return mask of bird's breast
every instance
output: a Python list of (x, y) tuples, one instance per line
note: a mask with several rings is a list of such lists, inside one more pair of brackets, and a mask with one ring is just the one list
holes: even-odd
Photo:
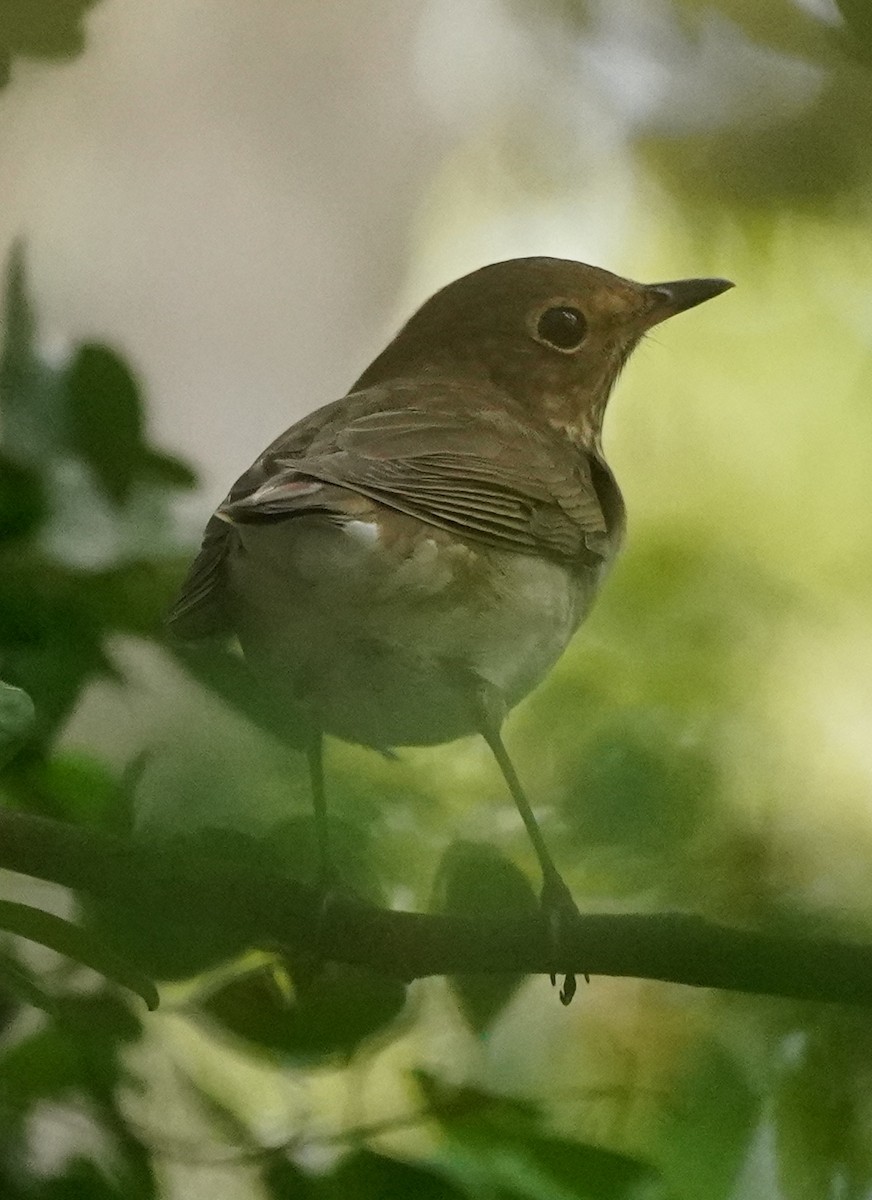
[(238, 600), (240, 640), (255, 666), (292, 685), (318, 709), (325, 729), (350, 739), (381, 746), (443, 741), (474, 731), (468, 695), (463, 695), (463, 680), (483, 679), (498, 690), (510, 708), (540, 682), (561, 655), (590, 604), (597, 584), (595, 572), (577, 573), (550, 559), (480, 546), (396, 513), (390, 520), (334, 520), (315, 516), (237, 529), (238, 547), (230, 562), (230, 585)]

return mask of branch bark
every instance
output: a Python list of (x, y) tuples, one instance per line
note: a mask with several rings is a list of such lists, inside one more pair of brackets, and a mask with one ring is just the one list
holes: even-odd
[[(318, 891), (288, 878), (212, 856), (173, 853), (172, 849), (129, 841), (107, 833), (0, 808), (0, 864), (2, 868), (60, 884), (104, 901), (128, 903), (142, 895), (170, 895), (181, 913), (194, 911), (257, 944), (309, 951), (327, 959), (362, 966), (406, 980), (432, 975), (493, 972), (550, 973), (553, 969), (544, 924), (538, 917), (507, 917), (496, 920), (390, 911), (336, 898), (324, 908)], [(685, 912), (650, 914), (584, 914), (568, 935), (558, 971), (592, 975), (628, 976), (689, 985), (824, 1002), (872, 1004), (872, 947), (834, 940), (791, 937), (724, 926)]]

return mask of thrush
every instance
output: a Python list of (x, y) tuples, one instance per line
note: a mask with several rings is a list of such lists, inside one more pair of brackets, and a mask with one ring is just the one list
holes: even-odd
[[(647, 329), (732, 287), (728, 280), (707, 278), (643, 285), (585, 264), (540, 256), (491, 264), (446, 286), (424, 304), (342, 398), (305, 417), (276, 439), (237, 481), (206, 526), (203, 543), (169, 618), (170, 629), (185, 640), (235, 633), (259, 685), (282, 710), (289, 735), (308, 751), (322, 880), (330, 879), (323, 764), (324, 734), (380, 749), (445, 742), (478, 733), (490, 746), (531, 839), (543, 874), (542, 896), (559, 972), (561, 929), (578, 911), (555, 865), (501, 737), (505, 715), (547, 675), (585, 617), (623, 539), (626, 515), (620, 491), (603, 453), (601, 435), (607, 401), (624, 364)], [(570, 972), (560, 995), (567, 1003), (575, 986)]]

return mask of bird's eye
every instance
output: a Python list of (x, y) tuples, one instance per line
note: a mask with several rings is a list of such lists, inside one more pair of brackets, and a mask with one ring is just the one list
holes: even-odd
[(559, 306), (546, 309), (540, 317), (537, 326), (537, 336), (543, 342), (559, 350), (567, 352), (576, 350), (584, 339), (587, 329), (587, 323), (583, 314), (577, 308), (566, 306)]

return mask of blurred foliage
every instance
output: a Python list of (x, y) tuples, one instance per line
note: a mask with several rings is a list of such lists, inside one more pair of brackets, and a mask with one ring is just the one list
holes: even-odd
[[(119, 1082), (126, 1076), (122, 1063), (123, 1047), (137, 1037), (141, 1025), (118, 998), (101, 992), (80, 996), (71, 994), (56, 999), (51, 1019), (6, 1044), (2, 1056), (3, 1086), (0, 1096), (0, 1184), (3, 1196), (19, 1200), (40, 1200), (44, 1197), (133, 1197), (149, 1200), (158, 1194), (149, 1154), (123, 1116), (120, 1105)], [(40, 1172), (35, 1160), (29, 1124), (41, 1106), (68, 1106), (72, 1121), (78, 1121), (77, 1138), (83, 1145), (71, 1147), (56, 1172)], [(82, 1138), (83, 1129), (98, 1132), (99, 1154), (94, 1154), (94, 1137)]]
[(632, 1197), (666, 1198), (656, 1171), (646, 1163), (596, 1147), (555, 1137), (542, 1130), (541, 1115), (533, 1104), (513, 1099), (496, 1097), (472, 1088), (454, 1089), (433, 1078), (419, 1075), (418, 1082), (428, 1106), (440, 1123), (444, 1137), (435, 1163), (469, 1196), (496, 1195), (511, 1200), (553, 1200), (562, 1195), (594, 1200), (628, 1200)]
[(21, 688), (12, 687), (0, 681), (0, 766), (9, 755), (13, 754), (34, 723), (35, 713), (32, 700)]
[[(793, 681), (779, 654), (789, 636), (804, 646), (821, 618), (809, 596), (799, 597), (782, 566), (792, 556), (830, 604), (849, 562), (857, 591), (867, 588), (869, 555), (845, 540), (845, 480), (869, 474), (828, 433), (852, 409), (868, 449), (868, 377), (841, 376), (848, 323), (868, 342), (866, 281), (816, 265), (856, 251), (843, 226), (868, 220), (872, 175), (872, 9), (866, 0), (798, 4), (788, 0), (668, 0), (655, 4), (554, 0), (533, 5), (505, 2), (542, 58), (546, 90), (565, 105), (562, 75), (593, 90), (656, 185), (651, 202), (669, 198), (707, 252), (733, 227), (763, 277), (787, 219), (809, 219), (819, 291), (808, 295), (785, 268), (779, 306), (764, 292), (756, 313), (767, 347), (748, 379), (724, 370), (711, 379), (711, 343), (697, 350), (722, 418), (716, 458), (689, 461), (703, 439), (673, 431), (665, 395), (638, 453), (682, 461), (692, 516), (652, 521), (640, 504), (640, 528), (584, 634), (583, 653), (569, 654), (511, 727), (512, 747), (554, 815), (547, 834), (580, 899), (713, 909), (726, 918), (869, 934), (868, 838), (834, 834), (818, 815), (846, 802), (830, 757), (781, 736), (794, 710), (773, 717), (768, 671), (778, 675), (783, 700)], [(451, 980), (451, 1001), (421, 989), (330, 964), (250, 955), (238, 930), (199, 925), (167, 895), (138, 898), (129, 910), (86, 905), (87, 929), (58, 917), (38, 954), (27, 912), (8, 908), (0, 956), (0, 1195), (15, 1200), (159, 1197), (167, 1162), (202, 1149), (181, 1125), (160, 1089), (136, 1055), (146, 1049), (189, 1087), (203, 1134), (272, 1196), (692, 1200), (860, 1198), (872, 1189), (872, 1049), (864, 1013), (594, 982), (564, 1015), (542, 981), (472, 976)], [(140, 833), (175, 853), (213, 851), (251, 867), (310, 879), (314, 861), (311, 818), (285, 816), (288, 802), (306, 804), (303, 771), (249, 728), (272, 728), (274, 716), (235, 659), (173, 652), (189, 678), (244, 717), (197, 743), (196, 721), (177, 717), (177, 758), (144, 755), (125, 772), (62, 741), (83, 693), (102, 680), (124, 685), (123, 638), (160, 645), (162, 615), (189, 554), (179, 552), (173, 505), (195, 481), (189, 468), (151, 443), (141, 382), (115, 348), (87, 341), (60, 364), (41, 355), (21, 246), (9, 261), (0, 380), (0, 789), (3, 803), (77, 823)], [(412, 903), (435, 873), (431, 908), (459, 914), (526, 910), (533, 902), (521, 833), (494, 818), (499, 791), (473, 751), (458, 751), (449, 770), (433, 770), (435, 750), (385, 763), (339, 747), (331, 771), (334, 842), (343, 877), (363, 899)], [(14, 58), (77, 55), (90, 0), (18, 0), (0, 5), (0, 87)], [(797, 378), (779, 378), (798, 346), (781, 347), (790, 303), (811, 313), (804, 336), (838, 346), (807, 400)], [(818, 700), (841, 759), (868, 734), (837, 689)], [(306, 1094), (279, 1137), (251, 1108), (277, 1077)], [(81, 962), (124, 984), (131, 969), (173, 983), (154, 1019)], [(528, 182), (549, 157), (541, 121), (510, 113), (511, 136), (536, 143), (512, 162)], [(746, 508), (728, 507), (708, 479), (720, 459), (740, 478)], [(350, 1111), (325, 1122), (316, 1097), (328, 1078)], [(257, 829), (212, 826), (221, 805), (244, 819), (256, 811)], [(248, 1105), (218, 1071), (222, 1054), (248, 1082)], [(399, 1079), (428, 1056), (432, 1070), (398, 1101)], [(723, 314), (721, 360), (741, 354), (748, 329), (729, 339)], [(200, 1050), (186, 1059), (171, 1036), (175, 1021)], [(804, 777), (819, 760), (827, 791), (816, 795)], [(790, 483), (790, 523), (773, 498), (785, 479)], [(757, 406), (781, 387), (791, 393), (791, 407)], [(150, 1082), (158, 1099), (140, 1120), (136, 1106)], [(468, 804), (493, 785), (494, 810)], [(787, 800), (787, 828), (776, 829), (776, 800)], [(363, 1102), (371, 1070), (377, 1122)], [(847, 654), (869, 691), (862, 654)], [(869, 810), (865, 775), (856, 807)]]
[(833, 1180), (839, 1179), (845, 1196), (867, 1195), (872, 1177), (872, 1145), (869, 1138), (869, 1120), (872, 1115), (872, 1061), (867, 1020), (825, 1013), (803, 1030), (795, 1032), (788, 1042), (776, 1096), (780, 1186), (788, 1197), (804, 1200), (833, 1193)]
[[(247, 928), (218, 923), (202, 911), (180, 911), (176, 898), (167, 889), (158, 888), (111, 903), (93, 899), (86, 900), (87, 912), (97, 931), (110, 943), (123, 944), (125, 957), (133, 969), (160, 980), (188, 979), (237, 956), (247, 949)], [(159, 858), (182, 863), (187, 859), (207, 863), (213, 858), (217, 867), (229, 862), (256, 872), (287, 876), (311, 883), (316, 878), (318, 857), (313, 817), (289, 818), (271, 827), (264, 837), (222, 827), (205, 827), (187, 832), (175, 830), (137, 836), (141, 845), (148, 844)], [(337, 820), (330, 822), (332, 853), (344, 887), (364, 901), (380, 904), (384, 900), (373, 872), (366, 833), (357, 827)], [(298, 964), (304, 978), (310, 972), (311, 963)]]
[[(689, 225), (703, 235), (711, 232), (713, 220), (740, 221), (758, 238), (765, 238), (770, 227), (765, 218), (791, 211), (841, 216), (849, 204), (867, 206), (867, 188), (872, 170), (872, 147), (866, 133), (872, 113), (872, 18), (867, 0), (822, 0), (816, 4), (787, 0), (666, 0), (659, 4), (611, 3), (594, 0), (550, 0), (534, 6), (506, 1), (544, 51), (551, 52), (554, 28), (562, 29), (578, 47), (589, 47), (598, 60), (593, 72), (605, 109), (613, 108), (625, 120), (637, 157), (665, 184)], [(579, 58), (569, 53), (552, 70), (578, 72)], [(633, 76), (649, 85), (635, 92)]]
[(0, 7), (0, 88), (8, 82), (12, 60), (17, 57), (57, 59), (74, 57), (84, 50), (83, 18), (97, 0), (5, 0)]
[[(157, 991), (151, 982), (129, 966), (127, 961), (111, 951), (78, 926), (55, 915), (31, 906), (9, 901), (0, 901), (0, 929), (54, 950), (136, 992), (153, 1011), (158, 1005)], [(26, 985), (26, 992), (31, 993), (33, 989), (32, 980), (23, 972), (17, 972), (10, 962), (8, 978), (20, 978)], [(52, 1007), (47, 992), (41, 999), (38, 1007), (47, 1008)]]
[(736, 92), (730, 93), (730, 72), (726, 65), (708, 77), (716, 103), (720, 88), (723, 115), (718, 128), (686, 132), (665, 128), (646, 140), (646, 153), (690, 212), (700, 214), (713, 208), (750, 213), (791, 208), (836, 211), (850, 195), (858, 200), (872, 173), (872, 151), (865, 133), (872, 113), (872, 91), (869, 73), (872, 28), (865, 3), (848, 0), (839, 4), (844, 26), (789, 0), (760, 5), (741, 0), (719, 0), (712, 4), (679, 0), (675, 10), (686, 23), (687, 38), (699, 48), (721, 37), (723, 59), (732, 51), (734, 64), (746, 62), (749, 82), (754, 67), (761, 85), (756, 106), (746, 85), (742, 118), (735, 120)]
[(281, 1064), (307, 1065), (334, 1059), (348, 1060), (364, 1040), (385, 1029), (402, 1012), (407, 992), (402, 982), (343, 964), (313, 963), (308, 974), (296, 963), (295, 986), (280, 964), (267, 964), (247, 973), (240, 973), (208, 994), (201, 1002), (202, 1011), (218, 1022), (221, 1028)]
[[(123, 809), (121, 787), (104, 765), (55, 751), (57, 734), (89, 680), (114, 671), (104, 641), (116, 629), (156, 630), (165, 601), (165, 581), (176, 568), (165, 537), (169, 527), (168, 488), (193, 482), (190, 476), (163, 477), (144, 505), (151, 513), (149, 552), (129, 559), (125, 527), (146, 486), (131, 469), (125, 496), (118, 495), (118, 535), (89, 566), (65, 553), (68, 515), (89, 495), (96, 502), (101, 473), (76, 434), (84, 401), (71, 382), (70, 367), (50, 368), (40, 356), (25, 279), (23, 250), (19, 247), (10, 260), (5, 301), (6, 327), (0, 367), (0, 667), (0, 754), (7, 767), (0, 789), (6, 801), (44, 814), (91, 822), (116, 823)], [(20, 1002), (44, 1009), (44, 1019), (6, 1042), (2, 1061), (0, 1176), (3, 1196), (154, 1196), (155, 1187), (150, 1158), (119, 1109), (120, 1047), (138, 1034), (140, 1025), (120, 998), (100, 989), (79, 995), (82, 963), (157, 1002), (153, 986), (129, 968), (125, 958), (80, 926), (28, 905), (4, 901), (0, 907), (0, 924), (6, 932), (0, 966), (4, 1027), (8, 1032)], [(34, 1169), (29, 1126), (40, 1105), (69, 1104), (82, 1110), (81, 1120), (99, 1132), (100, 1155), (73, 1152), (52, 1179)], [(40, 943), (63, 957), (47, 982), (26, 963), (20, 939)], [(140, 411), (139, 391), (127, 374), (127, 407)], [(130, 577), (139, 568), (139, 596), (131, 603)], [(54, 41), (27, 42), (27, 48), (49, 51)], [(114, 439), (109, 436), (103, 457), (112, 458)], [(113, 408), (101, 414), (111, 429)]]
[(755, 1089), (733, 1052), (713, 1040), (701, 1044), (689, 1055), (679, 1084), (657, 1132), (658, 1158), (667, 1177), (673, 1180), (678, 1195), (704, 1196), (713, 1200), (726, 1200), (735, 1195), (751, 1142), (762, 1115), (762, 1096)]
[[(491, 845), (459, 841), (451, 844), (443, 856), (436, 874), (430, 908), (438, 913), (497, 918), (508, 913), (527, 915), (538, 911), (538, 900), (529, 882), (517, 866)], [(511, 974), (468, 974), (450, 978), (449, 982), (467, 1021), (474, 1030), (482, 1033), (502, 1010), (523, 981), (523, 976)]]
[[(6, 335), (0, 360), (0, 504), (0, 661), (6, 682), (23, 689), (33, 700), (37, 715), (25, 761), (42, 760), (84, 686), (95, 678), (117, 674), (106, 650), (106, 637), (119, 630), (150, 634), (159, 629), (169, 584), (179, 568), (172, 547), (171, 489), (192, 486), (192, 476), (170, 460), (142, 445), (141, 395), (132, 377), (107, 348), (83, 347), (69, 365), (52, 369), (40, 358), (35, 341), (35, 326), (25, 282), (23, 249), (19, 247), (10, 260), (6, 299)], [(114, 427), (115, 408), (110, 383), (118, 389), (119, 439), (104, 432)], [(96, 383), (96, 400), (82, 389), (88, 372)], [(116, 448), (121, 447), (121, 466), (116, 461)]]

